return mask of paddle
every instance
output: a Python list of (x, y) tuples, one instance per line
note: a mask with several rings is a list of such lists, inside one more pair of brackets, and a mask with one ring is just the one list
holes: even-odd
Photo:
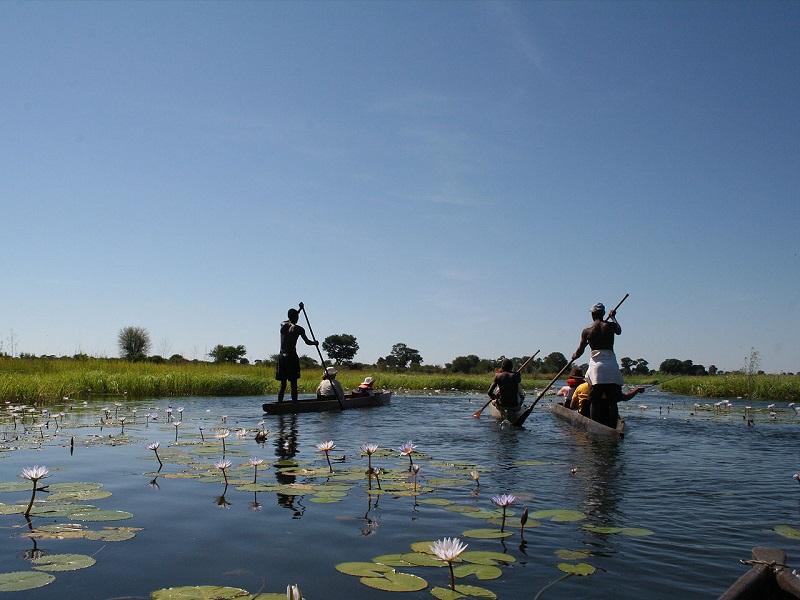
[[(475, 418), (480, 418), (481, 414), (488, 406), (493, 400), (491, 397), (480, 409), (471, 415)], [(540, 351), (541, 350), (537, 350), (535, 354), (531, 356), (519, 367), (514, 372), (519, 372), (526, 367), (531, 360), (537, 356)]]
[[(562, 368), (552, 381), (551, 380), (537, 397), (530, 407), (519, 416), (513, 423), (514, 426), (521, 428), (525, 421), (531, 413), (535, 406), (548, 390), (559, 378), (573, 363), (576, 359), (572, 359)], [(623, 298), (609, 314), (614, 313), (614, 315), (624, 301), (630, 296), (627, 292)]]
[[(344, 410), (343, 402), (338, 389), (333, 383), (333, 380), (329, 378), (325, 364), (325, 362), (318, 344), (316, 344), (321, 364), (323, 367), (323, 378), (331, 380), (331, 386), (335, 390), (337, 401), (341, 410)], [(316, 342), (316, 340), (305, 309), (303, 302), (299, 302), (299, 309), (303, 312), (312, 340)]]

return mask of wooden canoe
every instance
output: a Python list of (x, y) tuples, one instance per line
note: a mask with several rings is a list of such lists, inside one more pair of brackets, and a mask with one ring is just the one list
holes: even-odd
[(761, 547), (755, 547), (752, 551), (752, 561), (741, 561), (751, 566), (750, 570), (745, 573), (725, 592), (720, 596), (718, 600), (789, 600), (800, 599), (800, 578), (792, 574), (791, 569), (786, 567), (786, 555), (784, 551), (776, 549)]
[(616, 428), (612, 428), (582, 415), (578, 412), (568, 408), (560, 404), (555, 403), (551, 405), (551, 413), (560, 418), (580, 428), (585, 430), (590, 434), (611, 439), (622, 439), (624, 436), (624, 420), (619, 418)]
[[(280, 403), (276, 402), (265, 403), (261, 406), (266, 414), (283, 414), (313, 412), (336, 411), (340, 410), (339, 402), (335, 399), (320, 400), (316, 398), (308, 399), (299, 399), (296, 403), (289, 400)], [(381, 391), (369, 396), (354, 396), (349, 394), (345, 395), (342, 404), (344, 409), (375, 407), (389, 403), (393, 392), (389, 391)]]
[(494, 401), (489, 404), (487, 411), (489, 415), (498, 419), (506, 419), (512, 422), (518, 417), (521, 411), (522, 405), (518, 407), (503, 410), (502, 412), (496, 405)]

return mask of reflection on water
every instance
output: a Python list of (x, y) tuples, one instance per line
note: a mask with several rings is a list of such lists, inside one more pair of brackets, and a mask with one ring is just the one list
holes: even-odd
[[(298, 451), (298, 414), (277, 415), (277, 434), (274, 441), (275, 449), (275, 455), (281, 460), (287, 460), (294, 459)], [(305, 507), (302, 503), (302, 496), (297, 496), (278, 493), (277, 498), (278, 505), (291, 510), (294, 518), (300, 519), (305, 511)], [(276, 471), (276, 478), (279, 483), (288, 485), (296, 482), (297, 476)]]

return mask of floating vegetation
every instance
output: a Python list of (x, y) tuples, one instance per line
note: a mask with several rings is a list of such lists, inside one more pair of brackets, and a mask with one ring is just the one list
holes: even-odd
[(570, 575), (587, 576), (596, 572), (596, 568), (587, 563), (579, 563), (575, 564), (571, 563), (558, 563), (556, 568)]
[(783, 537), (791, 539), (800, 539), (800, 530), (799, 530), (788, 525), (776, 525), (773, 529), (777, 534)]
[(531, 517), (538, 519), (543, 519), (555, 522), (573, 522), (583, 520), (587, 518), (587, 515), (579, 511), (566, 509), (547, 509), (545, 510), (539, 510), (531, 513)]
[(654, 532), (648, 529), (642, 528), (628, 527), (598, 526), (589, 524), (583, 526), (584, 530), (594, 533), (609, 535), (620, 534), (629, 537), (646, 537), (654, 534)]
[(71, 571), (87, 568), (97, 563), (91, 556), (79, 554), (49, 554), (39, 558), (36, 558), (31, 561), (35, 570), (48, 572)]
[[(219, 586), (185, 586), (160, 589), (152, 592), (151, 596), (151, 600), (234, 600), (238, 598), (250, 597), (251, 595), (247, 590), (239, 588)], [(285, 593), (282, 598), (286, 598)]]
[(589, 551), (581, 550), (576, 550), (560, 549), (555, 551), (556, 556), (563, 560), (582, 560), (587, 558), (592, 555)]
[(502, 530), (494, 529), (480, 528), (478, 529), (472, 529), (465, 531), (461, 534), (466, 537), (478, 539), (497, 539), (510, 537), (514, 534), (510, 532), (506, 532)]
[(378, 577), (364, 577), (360, 578), (360, 582), (365, 585), (372, 588), (392, 592), (410, 592), (424, 590), (428, 585), (426, 580), (418, 576), (389, 570)]
[(48, 573), (33, 571), (16, 571), (18, 572), (0, 573), (0, 592), (12, 592), (23, 591), (42, 587), (51, 583), (55, 580), (54, 576)]

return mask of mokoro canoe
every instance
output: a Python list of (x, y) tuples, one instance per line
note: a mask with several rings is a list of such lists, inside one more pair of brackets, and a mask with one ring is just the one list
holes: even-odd
[[(275, 402), (265, 403), (261, 406), (266, 414), (284, 414), (310, 412), (336, 411), (341, 409), (336, 399), (326, 400), (319, 400), (315, 398), (309, 399), (299, 399), (296, 403), (290, 400), (279, 403)], [(393, 391), (381, 391), (369, 396), (361, 396), (345, 395), (342, 404), (344, 409), (372, 407), (389, 404)]]
[(519, 415), (521, 411), (522, 405), (518, 407), (509, 409), (502, 411), (497, 407), (494, 401), (489, 404), (487, 411), (489, 415), (498, 419), (506, 419), (512, 423)]
[(782, 550), (756, 546), (752, 551), (752, 561), (741, 561), (745, 564), (751, 565), (751, 569), (745, 573), (725, 592), (720, 596), (718, 600), (787, 600), (800, 599), (800, 578), (792, 574), (791, 569), (786, 567), (786, 553)]
[(611, 439), (622, 439), (624, 436), (624, 419), (618, 419), (617, 428), (612, 428), (584, 416), (579, 413), (560, 404), (555, 403), (551, 405), (551, 413), (560, 418), (571, 423), (576, 426), (587, 431), (590, 434)]

